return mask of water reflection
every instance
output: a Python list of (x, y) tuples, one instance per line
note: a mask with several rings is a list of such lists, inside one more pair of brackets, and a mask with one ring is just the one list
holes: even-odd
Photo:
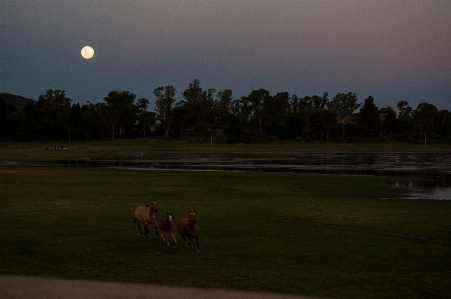
[(395, 185), (393, 186), (413, 191), (408, 195), (404, 198), (411, 199), (424, 199), (447, 200), (451, 200), (451, 185), (448, 181), (447, 183), (434, 181), (392, 181), (387, 184)]
[(106, 167), (141, 170), (172, 170), (195, 171), (224, 171), (247, 172), (283, 172), (306, 173), (352, 175), (363, 175), (382, 176), (398, 178), (404, 178), (406, 181), (397, 181), (390, 183), (397, 187), (404, 188), (414, 191), (414, 198), (451, 199), (451, 154), (418, 154), (408, 153), (392, 154), (388, 153), (376, 154), (292, 154), (285, 153), (269, 154), (246, 154), (242, 153), (234, 154), (188, 153), (175, 152), (171, 153), (148, 152), (134, 155), (136, 157), (154, 157), (145, 159), (103, 160), (94, 160), (86, 159), (69, 161), (35, 162), (35, 164), (62, 164), (73, 166)]

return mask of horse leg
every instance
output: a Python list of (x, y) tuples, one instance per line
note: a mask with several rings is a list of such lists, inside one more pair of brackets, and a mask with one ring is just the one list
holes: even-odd
[(166, 241), (164, 233), (160, 230), (162, 229), (159, 229), (160, 233), (160, 235), (162, 238), (165, 244), (166, 243), (168, 242)]
[(156, 226), (155, 227), (155, 239), (159, 238), (158, 237), (158, 230)]
[(144, 234), (146, 238), (146, 240), (148, 240), (148, 236), (149, 230), (148, 225), (144, 223)]
[(194, 236), (196, 241), (195, 247), (198, 253), (199, 251), (200, 253), (199, 249), (199, 245), (198, 236), (196, 236), (198, 235)]
[(185, 237), (186, 236), (182, 235), (181, 236), (183, 240), (184, 245), (185, 243), (185, 247), (188, 247), (188, 244), (186, 242)]
[(137, 224), (137, 226), (141, 236), (143, 236), (143, 231), (142, 233), (140, 221), (135, 218), (135, 220)]
[(165, 238), (165, 243), (169, 246), (170, 246), (169, 241), (167, 234), (167, 233), (165, 230), (162, 235), (164, 234)]
[(174, 243), (177, 244), (177, 242), (173, 233), (172, 234), (172, 230), (170, 233), (172, 236), (174, 240)]

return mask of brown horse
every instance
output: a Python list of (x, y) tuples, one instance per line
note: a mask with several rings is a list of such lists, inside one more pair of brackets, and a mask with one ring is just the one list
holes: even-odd
[[(150, 204), (151, 205), (142, 206), (138, 206), (135, 211), (134, 216), (134, 223), (138, 223), (137, 224), (140, 234), (141, 232), (141, 236), (143, 236), (143, 232), (141, 231), (141, 227), (140, 222), (142, 222), (144, 226), (144, 234), (147, 240), (148, 238), (149, 229), (148, 226), (149, 224), (153, 224), (155, 225), (155, 215), (158, 211), (157, 206), (157, 202), (156, 200), (152, 200)], [(155, 238), (157, 238), (158, 234), (157, 228), (155, 227), (155, 231), (156, 233)]]
[[(189, 218), (184, 218), (179, 220), (177, 226), (178, 226), (178, 230), (186, 246), (190, 243), (194, 243), (193, 244), (197, 252), (201, 252), (199, 250), (199, 245), (197, 229), (196, 222), (196, 210), (190, 210), (190, 213)], [(185, 237), (186, 236), (189, 240), (188, 244), (186, 244)], [(196, 241), (196, 244), (193, 239), (194, 237)]]
[(172, 231), (171, 222), (172, 224), (172, 213), (167, 213), (167, 215), (165, 219), (162, 219), (157, 222), (156, 226), (160, 232), (160, 234), (164, 242), (169, 246), (168, 234), (172, 235), (172, 236), (174, 240), (175, 244), (177, 244), (177, 242)]

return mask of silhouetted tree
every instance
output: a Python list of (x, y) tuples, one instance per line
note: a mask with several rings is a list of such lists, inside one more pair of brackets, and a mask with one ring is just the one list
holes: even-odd
[(387, 107), (385, 108), (381, 108), (379, 112), (380, 112), (381, 115), (385, 115), (385, 119), (383, 120), (382, 124), (381, 135), (383, 130), (386, 133), (394, 133), (398, 132), (398, 120), (396, 114), (396, 113), (391, 107)]
[(195, 120), (195, 124), (201, 122), (207, 109), (206, 108), (207, 105), (206, 100), (206, 96), (203, 90), (200, 86), (200, 79), (194, 79), (193, 82), (189, 83), (189, 87), (182, 93), (184, 100), (180, 101), (181, 106), (189, 106), (192, 110), (194, 114)]
[(221, 91), (217, 93), (218, 105), (217, 107), (218, 111), (219, 123), (223, 126), (227, 124), (229, 116), (231, 113), (232, 103), (233, 99), (232, 94), (232, 90), (230, 89), (226, 89), (223, 91)]
[(398, 112), (399, 110), (398, 116), (411, 116), (413, 109), (412, 111), (412, 107), (408, 106), (408, 102), (404, 100), (400, 101), (397, 104)]
[(263, 130), (267, 132), (269, 135), (273, 135), (281, 139), (287, 138), (288, 133), (287, 120), (288, 115), (289, 111), (290, 96), (288, 92), (280, 92), (273, 96), (268, 97), (264, 104), (265, 113), (264, 118), (264, 123)]
[(233, 115), (237, 116), (237, 117), (243, 128), (244, 128), (248, 127), (252, 113), (252, 108), (249, 101), (248, 102), (247, 97), (244, 96), (239, 99), (234, 100), (232, 103), (232, 109)]
[(178, 129), (179, 134), (178, 134), (180, 138), (184, 137), (183, 131), (193, 122), (194, 114), (191, 107), (190, 106), (180, 105), (178, 102), (177, 104), (173, 110), (173, 124), (174, 128)]
[(360, 117), (359, 124), (365, 128), (365, 138), (372, 137), (376, 137), (380, 130), (381, 125), (379, 115), (379, 111), (378, 107), (374, 103), (374, 97), (370, 96), (364, 100), (364, 104), (360, 110)]
[(414, 122), (412, 116), (413, 108), (407, 105), (409, 105), (407, 101), (403, 100), (397, 103), (398, 113), (398, 123), (399, 133), (405, 135), (410, 135), (410, 131), (414, 131)]
[(261, 136), (262, 134), (262, 130), (263, 118), (267, 110), (265, 107), (271, 96), (268, 90), (261, 88), (257, 90), (254, 90), (246, 97), (242, 100), (246, 100), (248, 102), (252, 112), (252, 117), (257, 121), (258, 125), (258, 131)]
[(436, 115), (438, 111), (435, 105), (424, 102), (421, 102), (414, 111), (414, 118), (416, 121), (419, 131), (420, 138), (423, 134), (423, 133), (427, 132), (432, 128), (433, 124), (433, 120)]
[(451, 126), (451, 112), (447, 110), (439, 110), (434, 120), (434, 130), (439, 134), (441, 138), (450, 138)]
[(26, 140), (40, 140), (44, 139), (44, 132), (43, 134), (44, 129), (42, 124), (39, 120), (39, 114), (34, 103), (28, 102), (22, 109), (23, 112), (26, 113), (27, 117), (27, 135)]
[(59, 90), (47, 90), (44, 95), (40, 95), (37, 103), (36, 108), (40, 116), (41, 121), (47, 128), (50, 132), (51, 139), (58, 138), (63, 138), (67, 136), (65, 125), (68, 120), (68, 116), (70, 112), (72, 100), (66, 96), (65, 91)]
[(6, 103), (0, 95), (0, 140), (3, 139), (10, 138), (14, 137), (14, 133), (15, 129), (8, 119), (8, 115), (18, 110), (14, 105)]
[[(414, 110), (405, 99), (397, 103), (398, 114), (390, 107), (378, 109), (371, 96), (365, 99), (363, 106), (358, 101), (357, 95), (351, 92), (337, 94), (332, 100), (328, 100), (328, 94), (299, 97), (294, 94), (290, 96), (288, 92), (280, 92), (273, 96), (264, 88), (253, 90), (249, 95), (233, 100), (231, 88), (216, 93), (214, 88), (203, 90), (198, 79), (194, 79), (183, 93), (183, 100), (175, 103), (175, 89), (171, 86), (159, 87), (153, 91), (157, 98), (155, 110), (159, 113), (148, 112), (149, 100), (140, 98), (135, 106), (136, 95), (127, 91), (112, 91), (99, 104), (71, 104), (72, 100), (67, 97), (64, 91), (50, 89), (39, 97), (37, 104), (31, 101), (21, 110), (0, 98), (0, 139), (33, 140), (67, 138), (70, 130), (72, 138), (101, 138), (109, 131), (114, 139), (118, 136), (131, 133), (145, 138), (150, 124), (155, 124), (157, 117), (161, 124), (161, 133), (167, 137), (171, 135), (182, 138), (187, 134), (202, 138), (212, 135), (219, 129), (223, 129), (229, 142), (254, 140), (257, 135), (273, 135), (279, 138), (313, 137), (325, 141), (324, 134), (329, 131), (331, 140), (345, 139), (355, 133), (368, 138), (390, 133), (390, 137), (408, 141), (430, 132), (429, 138), (446, 140), (451, 135), (451, 112), (444, 110), (438, 111), (434, 105), (423, 102)], [(358, 126), (353, 125), (355, 118), (351, 119), (355, 110), (360, 108)], [(2, 93), (9, 102), (21, 97)]]
[(141, 134), (143, 135), (144, 139), (146, 138), (147, 126), (151, 124), (151, 120), (152, 118), (151, 114), (147, 109), (149, 106), (149, 100), (145, 98), (140, 98), (139, 100), (138, 98), (138, 103), (136, 104), (138, 116), (138, 124), (140, 128), (141, 126)]
[(169, 137), (169, 129), (173, 119), (173, 105), (176, 101), (174, 97), (176, 93), (176, 89), (171, 86), (167, 86), (164, 88), (161, 86), (154, 90), (154, 94), (157, 99), (155, 103), (156, 107), (155, 109), (156, 113), (156, 118), (160, 123), (163, 127), (165, 132), (166, 137)]
[(111, 91), (108, 96), (103, 99), (104, 102), (96, 104), (96, 109), (104, 124), (112, 135), (112, 139), (115, 140), (116, 130), (119, 130), (121, 136), (127, 122), (133, 122), (136, 110), (134, 106), (134, 102), (136, 95), (127, 91)]
[(358, 99), (356, 94), (351, 92), (346, 93), (348, 94), (340, 93), (335, 96), (332, 101), (328, 102), (328, 107), (329, 111), (333, 112), (340, 118), (340, 122), (342, 126), (342, 139), (345, 140), (345, 130), (346, 120), (351, 114), (362, 105), (358, 103)]
[(14, 139), (22, 141), (27, 137), (28, 122), (26, 113), (23, 112), (18, 110), (14, 110), (16, 111), (11, 112), (6, 115), (6, 121), (8, 125), (9, 132), (14, 138)]
[(83, 137), (84, 139), (99, 138), (104, 138), (104, 133), (105, 123), (104, 118), (100, 116), (100, 105), (91, 103), (88, 100), (88, 104), (82, 106), (82, 129), (84, 133)]
[(81, 107), (79, 103), (76, 103), (71, 106), (68, 117), (64, 127), (68, 131), (67, 134), (69, 140), (69, 135), (71, 140), (82, 138), (84, 134), (82, 127), (82, 116), (83, 112)]
[(299, 114), (304, 121), (305, 125), (304, 129), (304, 133), (306, 133), (308, 137), (309, 136), (311, 131), (311, 119), (314, 114), (315, 114), (316, 110), (314, 106), (313, 99), (315, 98), (308, 96), (307, 96), (300, 99), (299, 98), (300, 104), (301, 109), (299, 113)]

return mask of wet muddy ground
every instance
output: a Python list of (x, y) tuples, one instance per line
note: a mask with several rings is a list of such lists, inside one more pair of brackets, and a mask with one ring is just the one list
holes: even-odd
[[(406, 188), (413, 191), (409, 198), (419, 198), (443, 200), (451, 200), (451, 154), (384, 153), (380, 154), (304, 154), (300, 155), (276, 154), (238, 154), (182, 153), (178, 152), (161, 154), (153, 153), (156, 158), (147, 158), (150, 153), (134, 153), (135, 158), (124, 160), (96, 160), (86, 159), (66, 161), (36, 162), (32, 164), (52, 164), (76, 166), (103, 167), (142, 170), (170, 170), (193, 171), (220, 171), (243, 172), (283, 172), (352, 175), (364, 175), (388, 177), (387, 183), (392, 184), (397, 187)], [(12, 164), (15, 162), (3, 162), (2, 164)]]

